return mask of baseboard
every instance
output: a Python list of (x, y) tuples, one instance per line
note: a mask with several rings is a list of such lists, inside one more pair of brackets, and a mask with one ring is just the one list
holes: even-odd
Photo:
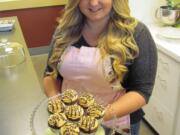
[(143, 118), (143, 122), (153, 131), (154, 135), (159, 135), (159, 134), (148, 122), (145, 118)]
[(45, 54), (49, 52), (49, 46), (42, 46), (44, 47), (40, 47), (28, 48), (29, 52), (31, 56), (34, 55), (36, 55)]

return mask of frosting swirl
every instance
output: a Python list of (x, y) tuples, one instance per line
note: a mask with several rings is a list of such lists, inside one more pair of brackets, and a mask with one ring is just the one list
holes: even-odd
[(61, 127), (60, 132), (61, 135), (80, 135), (80, 131), (78, 125), (74, 123), (69, 123), (71, 122), (67, 123)]
[(94, 99), (93, 95), (88, 93), (84, 94), (83, 95), (79, 97), (78, 102), (78, 104), (84, 108), (87, 108), (94, 103), (95, 100)]
[(62, 93), (62, 101), (66, 104), (72, 104), (76, 102), (78, 98), (78, 94), (75, 90), (71, 89), (68, 89)]
[(101, 105), (96, 103), (96, 104), (91, 105), (87, 110), (86, 112), (87, 114), (88, 115), (96, 118), (99, 119), (103, 117), (105, 113), (105, 108)]
[(54, 100), (49, 100), (48, 105), (48, 111), (51, 113), (63, 112), (64, 110), (65, 105), (64, 104), (60, 99), (52, 99)]
[(82, 131), (86, 133), (91, 133), (96, 131), (98, 127), (98, 120), (93, 117), (89, 116), (82, 116), (79, 122), (79, 126)]
[(78, 105), (70, 105), (72, 106), (67, 106), (67, 108), (65, 110), (65, 115), (66, 115), (68, 119), (72, 120), (73, 121), (81, 119), (80, 118), (84, 113), (84, 111), (82, 107)]
[(50, 115), (48, 119), (48, 125), (53, 128), (57, 128), (58, 129), (65, 124), (67, 120), (66, 116), (62, 113), (56, 113), (51, 115)]

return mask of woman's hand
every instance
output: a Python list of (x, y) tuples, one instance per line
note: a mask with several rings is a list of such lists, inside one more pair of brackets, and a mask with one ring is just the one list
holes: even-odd
[(116, 117), (116, 116), (111, 105), (112, 104), (108, 104), (106, 107), (105, 112), (105, 114), (103, 118), (103, 121), (107, 121), (112, 119)]
[(44, 91), (47, 97), (51, 97), (56, 95), (60, 93), (61, 87), (61, 80), (57, 80), (55, 79), (51, 76), (46, 76), (45, 78), (44, 76), (43, 83), (44, 87)]
[(107, 106), (105, 113), (104, 120), (105, 121), (107, 121), (117, 117), (121, 117), (129, 114), (137, 110), (142, 107), (142, 106), (146, 104), (146, 102), (143, 96), (136, 92), (136, 91), (133, 91), (129, 92), (122, 96), (111, 104)]

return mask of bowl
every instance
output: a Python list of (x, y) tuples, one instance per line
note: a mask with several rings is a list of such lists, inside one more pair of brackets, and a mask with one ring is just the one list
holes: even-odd
[(159, 21), (163, 24), (171, 26), (175, 25), (179, 23), (180, 23), (180, 8), (176, 7), (178, 8), (172, 8), (169, 6), (159, 6), (161, 7), (157, 9), (155, 13), (155, 16), (157, 19)]

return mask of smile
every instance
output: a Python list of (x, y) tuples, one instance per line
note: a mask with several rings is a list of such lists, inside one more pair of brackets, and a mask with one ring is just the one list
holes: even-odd
[(89, 11), (93, 13), (95, 13), (101, 10), (101, 8), (97, 9), (91, 9), (90, 7)]

